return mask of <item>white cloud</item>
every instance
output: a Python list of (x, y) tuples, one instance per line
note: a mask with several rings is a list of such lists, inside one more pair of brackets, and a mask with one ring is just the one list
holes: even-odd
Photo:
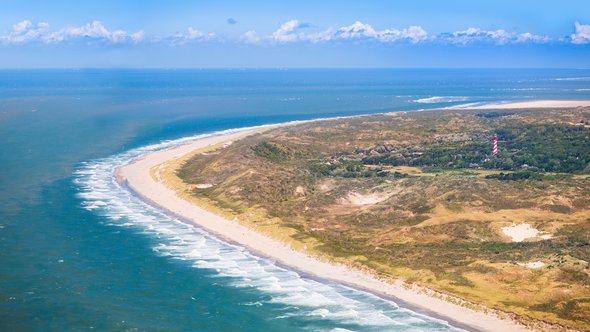
[(590, 43), (590, 23), (589, 25), (585, 25), (581, 24), (577, 21), (575, 24), (575, 33), (570, 36), (571, 40), (572, 43), (577, 44), (586, 44)]
[(257, 44), (261, 42), (262, 40), (262, 38), (253, 30), (249, 30), (240, 37), (240, 39), (244, 42), (251, 44)]
[(314, 43), (325, 42), (329, 41), (333, 39), (334, 39), (335, 30), (331, 28), (326, 30), (314, 33), (311, 33), (307, 34), (306, 40), (307, 40)]
[(192, 27), (188, 27), (186, 33), (178, 33), (171, 37), (171, 44), (176, 45), (182, 45), (192, 41), (204, 41), (216, 39), (216, 35), (213, 33), (206, 33)]
[(417, 43), (428, 38), (428, 33), (421, 26), (411, 26), (402, 30), (394, 29), (387, 29), (379, 31), (375, 30), (371, 25), (357, 21), (351, 25), (339, 28), (334, 35), (334, 39), (372, 39), (383, 42), (409, 41), (413, 43)]
[[(590, 44), (590, 26), (575, 22), (575, 33), (561, 39), (553, 39), (547, 36), (537, 35), (530, 32), (518, 33), (502, 29), (492, 30), (487, 30), (475, 27), (471, 27), (464, 30), (436, 35), (430, 35), (423, 27), (415, 25), (400, 29), (392, 28), (381, 30), (376, 29), (369, 24), (359, 21), (346, 26), (336, 27), (325, 29), (315, 29), (308, 24), (292, 19), (280, 25), (278, 29), (268, 35), (259, 35), (253, 30), (249, 30), (233, 41), (254, 44), (280, 44), (300, 42), (321, 43), (343, 41), (370, 41), (380, 43), (437, 43), (461, 45), (465, 46), (476, 43), (482, 43), (496, 45), (557, 42), (579, 44)], [(143, 30), (132, 32), (120, 29), (111, 30), (104, 26), (101, 22), (96, 20), (80, 26), (69, 26), (56, 30), (50, 30), (49, 24), (45, 22), (34, 23), (28, 19), (15, 24), (7, 31), (0, 35), (0, 44), (20, 44), (34, 42), (49, 44), (67, 42), (101, 42), (117, 44), (132, 43), (138, 43), (146, 41), (157, 43), (167, 43), (171, 45), (182, 45), (191, 42), (213, 41), (224, 42), (223, 38), (213, 33), (207, 33), (189, 26), (185, 31), (173, 35), (161, 36), (153, 35), (147, 36)]]
[(123, 30), (110, 31), (99, 21), (93, 21), (81, 26), (72, 26), (66, 27), (54, 32), (49, 32), (49, 24), (42, 22), (34, 24), (29, 20), (25, 20), (14, 25), (11, 31), (0, 37), (0, 42), (7, 44), (18, 44), (28, 42), (56, 43), (73, 40), (90, 40), (105, 41), (113, 43), (117, 43), (132, 42), (137, 43), (144, 39), (144, 32), (140, 30), (134, 33), (129, 33)]
[(513, 41), (516, 43), (524, 43), (528, 42), (541, 43), (546, 43), (551, 41), (551, 38), (547, 36), (534, 35), (534, 34), (527, 32), (526, 33), (522, 33), (517, 35), (515, 40)]
[(389, 29), (379, 32), (379, 40), (386, 42), (395, 42), (401, 40), (407, 40), (413, 43), (417, 43), (424, 40), (428, 38), (428, 32), (420, 26), (411, 26), (401, 30), (393, 29)]
[(136, 32), (131, 34), (130, 37), (133, 42), (138, 43), (144, 40), (145, 38), (145, 34), (143, 30), (140, 30)]
[(357, 39), (372, 38), (376, 38), (378, 35), (371, 25), (363, 23), (357, 20), (356, 22), (348, 26), (342, 27), (337, 30), (334, 34), (334, 39)]
[(274, 32), (270, 35), (265, 37), (260, 37), (251, 30), (242, 36), (242, 41), (259, 43), (263, 41), (269, 41), (281, 43), (288, 43), (302, 41), (306, 41), (315, 43), (339, 40), (373, 40), (381, 42), (387, 42), (408, 41), (415, 43), (425, 40), (429, 35), (421, 26), (411, 26), (402, 30), (392, 29), (388, 29), (380, 31), (375, 30), (371, 25), (358, 21), (354, 22), (353, 24), (335, 29), (332, 28), (318, 32), (307, 32), (302, 30), (310, 25), (303, 24), (296, 20), (291, 20), (284, 23)]
[(13, 25), (12, 30), (4, 35), (0, 36), (0, 42), (8, 44), (18, 44), (41, 39), (46, 36), (49, 26), (46, 22), (41, 22), (34, 24), (29, 20), (25, 20), (20, 22)]
[(484, 42), (502, 45), (513, 43), (527, 43), (531, 42), (536, 43), (542, 43), (551, 41), (550, 37), (537, 35), (528, 32), (517, 34), (519, 33), (509, 32), (503, 29), (493, 30), (484, 30), (479, 28), (471, 27), (465, 30), (453, 32), (452, 34), (441, 34), (438, 39), (456, 44), (460, 44), (464, 45), (476, 42)]
[(56, 32), (44, 36), (43, 41), (47, 43), (53, 43), (72, 40), (88, 40), (105, 41), (113, 43), (122, 43), (131, 42), (136, 43), (142, 41), (144, 37), (144, 33), (142, 30), (132, 33), (122, 30), (118, 30), (110, 31), (99, 21), (96, 20), (81, 26), (71, 26), (61, 29)]
[(290, 21), (283, 23), (280, 28), (273, 32), (271, 36), (271, 40), (282, 43), (292, 42), (306, 39), (306, 35), (302, 32), (300, 32), (301, 26), (298, 20), (290, 20)]

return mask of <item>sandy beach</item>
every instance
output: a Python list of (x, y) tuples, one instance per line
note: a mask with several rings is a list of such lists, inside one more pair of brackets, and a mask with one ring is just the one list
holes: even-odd
[(444, 319), (456, 326), (472, 330), (487, 331), (524, 331), (528, 328), (509, 319), (501, 318), (494, 314), (474, 310), (427, 295), (425, 289), (405, 287), (401, 281), (393, 283), (385, 282), (370, 275), (343, 265), (324, 262), (292, 249), (286, 245), (237, 223), (203, 209), (177, 195), (176, 191), (150, 176), (150, 169), (167, 161), (181, 157), (195, 150), (213, 145), (238, 139), (250, 132), (241, 132), (206, 138), (173, 148), (146, 154), (128, 164), (117, 169), (117, 177), (119, 181), (144, 199), (224, 239), (248, 248), (252, 251), (274, 260), (283, 265), (316, 277), (348, 285), (393, 299), (401, 305), (437, 318)]
[(467, 109), (507, 109), (530, 108), (566, 108), (577, 107), (590, 106), (590, 100), (536, 100), (532, 101), (518, 102), (510, 103), (488, 104), (479, 106), (469, 107), (464, 107)]

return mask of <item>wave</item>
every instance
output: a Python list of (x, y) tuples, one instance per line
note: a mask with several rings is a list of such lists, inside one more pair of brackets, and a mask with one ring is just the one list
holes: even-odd
[(590, 77), (568, 77), (564, 78), (556, 78), (553, 80), (560, 81), (590, 81)]
[(278, 305), (283, 308), (277, 311), (276, 320), (291, 317), (304, 320), (313, 329), (324, 329), (326, 324), (339, 328), (356, 328), (366, 330), (394, 330), (398, 331), (415, 330), (460, 331), (446, 322), (398, 306), (395, 302), (383, 299), (372, 294), (330, 282), (321, 282), (303, 277), (295, 271), (278, 266), (271, 260), (253, 255), (246, 248), (225, 242), (200, 228), (186, 223), (145, 202), (120, 185), (114, 177), (114, 170), (145, 153), (170, 148), (202, 138), (247, 130), (252, 127), (194, 136), (155, 144), (135, 149), (105, 158), (81, 163), (75, 172), (74, 182), (79, 190), (78, 194), (83, 208), (101, 216), (105, 224), (130, 229), (151, 239), (152, 247), (155, 254), (182, 261), (199, 270), (206, 271), (205, 275), (231, 287), (256, 290), (260, 295), (259, 299), (239, 305), (251, 306)]
[(529, 88), (491, 88), (490, 91), (545, 91), (550, 89), (548, 88), (535, 88), (531, 87)]
[(443, 103), (456, 102), (465, 101), (469, 100), (469, 97), (459, 96), (432, 96), (434, 97), (423, 98), (414, 100), (414, 102), (419, 103)]
[[(493, 104), (491, 103), (487, 102), (475, 102), (471, 103), (467, 103), (461, 104), (445, 107), (442, 109), (469, 109), (474, 107), (483, 106), (489, 104)], [(497, 103), (493, 103), (494, 104), (496, 104)]]

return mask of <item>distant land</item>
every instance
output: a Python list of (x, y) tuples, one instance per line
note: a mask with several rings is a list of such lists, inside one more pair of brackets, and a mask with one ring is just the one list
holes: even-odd
[[(153, 153), (119, 170), (119, 178), (145, 198), (224, 237), (307, 272), (400, 298), (480, 330), (516, 330), (527, 326), (542, 330), (558, 330), (564, 327), (590, 329), (590, 272), (587, 259), (590, 255), (590, 111), (587, 101), (567, 102), (541, 102), (507, 104), (472, 110), (456, 109), (392, 113), (310, 122), (214, 137), (169, 150)], [(492, 155), (493, 135), (498, 137), (499, 153)]]

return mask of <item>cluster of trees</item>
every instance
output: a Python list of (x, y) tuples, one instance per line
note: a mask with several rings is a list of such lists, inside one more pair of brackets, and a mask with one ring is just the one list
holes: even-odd
[(292, 151), (287, 147), (282, 144), (277, 142), (267, 141), (262, 141), (255, 145), (252, 149), (257, 155), (263, 158), (273, 161), (278, 162), (286, 160), (292, 158)]
[(505, 111), (502, 112), (498, 111), (494, 111), (492, 112), (488, 112), (480, 113), (476, 114), (476, 116), (489, 119), (502, 117), (509, 116), (514, 114), (513, 112)]
[(485, 178), (490, 179), (495, 179), (507, 181), (529, 179), (542, 180), (543, 176), (543, 175), (537, 172), (529, 171), (521, 171), (523, 172), (506, 173), (492, 174), (485, 176)]
[(369, 165), (420, 166), (455, 168), (479, 167), (492, 169), (511, 170), (529, 169), (552, 172), (575, 173), (590, 172), (590, 129), (580, 126), (564, 124), (552, 124), (532, 125), (518, 122), (497, 128), (496, 132), (498, 136), (500, 152), (495, 156), (491, 156), (492, 144), (492, 134), (485, 140), (472, 141), (467, 143), (461, 142), (439, 142), (426, 146), (420, 152), (410, 150), (394, 154), (380, 154), (363, 158), (363, 163)]
[(342, 161), (335, 163), (314, 163), (310, 166), (310, 170), (314, 173), (326, 176), (352, 178), (386, 177), (403, 178), (408, 177), (408, 174), (397, 172), (390, 172), (381, 168), (371, 168), (365, 167), (360, 161)]

